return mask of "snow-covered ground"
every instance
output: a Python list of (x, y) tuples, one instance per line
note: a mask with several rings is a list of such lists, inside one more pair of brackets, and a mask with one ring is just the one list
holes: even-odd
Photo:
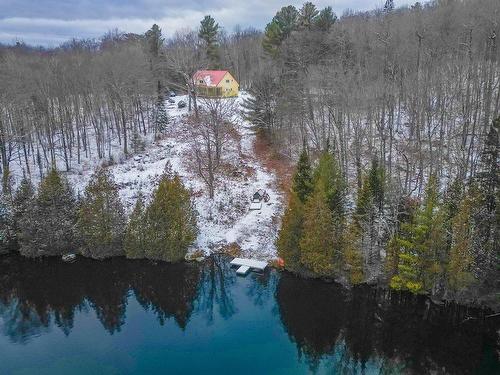
[[(238, 112), (234, 119), (237, 136), (233, 138), (233, 143), (228, 145), (223, 155), (226, 162), (231, 165), (232, 172), (219, 176), (214, 199), (209, 199), (204, 183), (194, 172), (193, 166), (189, 164), (190, 144), (186, 120), (187, 108), (177, 109), (177, 103), (181, 100), (188, 101), (185, 96), (177, 96), (175, 105), (170, 105), (168, 111), (171, 121), (168, 135), (162, 140), (148, 143), (144, 152), (131, 156), (123, 162), (109, 167), (120, 189), (120, 195), (128, 211), (133, 209), (139, 190), (149, 199), (168, 161), (171, 165), (173, 170), (179, 174), (186, 186), (193, 191), (194, 201), (198, 214), (199, 234), (192, 251), (199, 249), (207, 253), (219, 250), (222, 246), (236, 243), (240, 246), (244, 256), (265, 260), (276, 257), (275, 241), (280, 217), (283, 209), (283, 197), (277, 186), (275, 176), (260, 163), (253, 150), (255, 135), (248, 123), (242, 119)], [(67, 175), (77, 193), (82, 193), (98, 161), (90, 160), (72, 169)], [(259, 189), (265, 189), (271, 198), (268, 203), (263, 202), (261, 210), (249, 210), (252, 195)], [(235, 100), (239, 107), (243, 98), (243, 94)]]

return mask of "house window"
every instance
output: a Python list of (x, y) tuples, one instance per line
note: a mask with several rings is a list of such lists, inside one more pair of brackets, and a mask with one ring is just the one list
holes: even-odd
[(230, 83), (230, 82), (229, 78), (227, 81), (226, 79), (226, 83)]
[(202, 84), (205, 82), (203, 80), (199, 80), (199, 83)]

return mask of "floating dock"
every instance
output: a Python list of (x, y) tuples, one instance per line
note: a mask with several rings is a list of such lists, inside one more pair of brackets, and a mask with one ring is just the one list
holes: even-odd
[(250, 259), (242, 258), (235, 258), (229, 263), (233, 266), (238, 266), (239, 268), (235, 272), (239, 275), (245, 276), (250, 270), (254, 270), (263, 271), (267, 266), (267, 262)]
[(250, 271), (250, 267), (246, 266), (240, 266), (236, 271), (237, 274), (243, 276), (244, 276)]

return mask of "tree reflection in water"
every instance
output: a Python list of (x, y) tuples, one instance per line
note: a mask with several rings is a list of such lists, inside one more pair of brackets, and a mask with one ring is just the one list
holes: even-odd
[(493, 325), (463, 322), (466, 316), (481, 316), (485, 311), (456, 305), (436, 306), (424, 296), (416, 296), (404, 293), (391, 293), (367, 287), (356, 288), (348, 293), (337, 284), (328, 284), (321, 281), (301, 279), (284, 272), (277, 285), (276, 296), (282, 321), (291, 339), (295, 341), (300, 354), (306, 357), (313, 371), (323, 359), (327, 358), (334, 373), (364, 373), (368, 365), (382, 373), (475, 373), (482, 366), (485, 346), (494, 347), (497, 336)]
[(198, 288), (200, 280), (200, 267), (195, 264), (187, 264), (183, 263), (173, 264), (160, 263), (152, 266), (150, 262), (144, 261), (140, 261), (137, 265), (135, 261), (129, 263), (131, 282), (132, 288), (138, 301), (145, 309), (153, 311), (157, 315), (159, 322), (163, 325), (167, 319), (173, 317), (178, 325), (184, 330), (193, 311), (194, 303), (198, 293)]
[(33, 260), (13, 255), (0, 257), (0, 315), (4, 321), (2, 334), (9, 337), (14, 342), (26, 342), (30, 337), (50, 328), (52, 323), (69, 335), (72, 328), (75, 312), (82, 309), (91, 308), (110, 335), (119, 330), (125, 322), (125, 314), (129, 293), (133, 292), (139, 302), (145, 309), (152, 310), (162, 324), (168, 318), (173, 317), (180, 327), (184, 328), (193, 309), (193, 302), (196, 297), (200, 276), (199, 267), (195, 265), (155, 263), (143, 260), (131, 261), (121, 258), (99, 261), (87, 259), (79, 259), (75, 264), (66, 264), (57, 259)]
[(227, 319), (234, 315), (236, 311), (233, 298), (231, 294), (231, 287), (236, 280), (236, 276), (230, 265), (226, 256), (222, 255), (213, 255), (206, 260), (202, 268), (201, 275), (201, 280), (197, 307), (197, 311), (205, 315), (208, 324), (212, 323), (214, 318), (214, 309), (217, 305), (221, 317)]
[[(494, 351), (498, 349), (496, 327), (474, 320), (464, 321), (467, 316), (480, 316), (481, 311), (454, 305), (436, 306), (424, 297), (400, 293), (393, 294), (368, 287), (362, 287), (347, 291), (336, 284), (298, 278), (286, 272), (268, 271), (262, 274), (251, 274), (239, 280), (224, 256), (212, 256), (202, 264), (169, 264), (119, 258), (101, 261), (80, 258), (76, 263), (66, 264), (57, 259), (34, 260), (10, 255), (0, 257), (0, 334), (14, 342), (23, 344), (57, 326), (67, 335), (71, 333), (78, 311), (93, 311), (107, 332), (114, 334), (124, 326), (128, 301), (135, 299), (146, 310), (154, 314), (160, 325), (172, 318), (181, 329), (186, 340), (178, 344), (191, 354), (191, 341), (198, 342), (198, 335), (203, 339), (199, 321), (211, 324), (219, 317), (220, 332), (229, 327), (234, 335), (248, 338), (245, 349), (231, 348), (233, 355), (248, 356), (247, 350), (255, 350), (255, 357), (271, 355), (273, 350), (291, 365), (304, 358), (311, 371), (345, 374), (358, 373), (476, 373), (485, 363), (485, 354), (490, 353), (493, 368), (498, 369)], [(209, 329), (206, 337), (224, 348), (234, 343), (224, 341), (224, 334)], [(147, 347), (152, 343), (137, 341), (137, 347)], [(238, 312), (239, 302), (242, 306), (241, 317), (231, 318)], [(194, 330), (187, 328), (192, 317)], [(175, 350), (169, 359), (176, 361)], [(267, 352), (260, 353), (263, 342)], [(298, 351), (298, 359), (293, 350), (295, 345)], [(259, 307), (253, 310), (248, 304)], [(281, 330), (279, 319), (285, 331)]]

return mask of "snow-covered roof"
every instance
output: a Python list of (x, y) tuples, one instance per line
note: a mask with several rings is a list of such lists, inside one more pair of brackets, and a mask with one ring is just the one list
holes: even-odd
[(193, 77), (196, 83), (199, 83), (199, 81), (204, 81), (205, 86), (217, 86), (223, 78), (228, 71), (226, 70), (200, 70), (195, 73)]

